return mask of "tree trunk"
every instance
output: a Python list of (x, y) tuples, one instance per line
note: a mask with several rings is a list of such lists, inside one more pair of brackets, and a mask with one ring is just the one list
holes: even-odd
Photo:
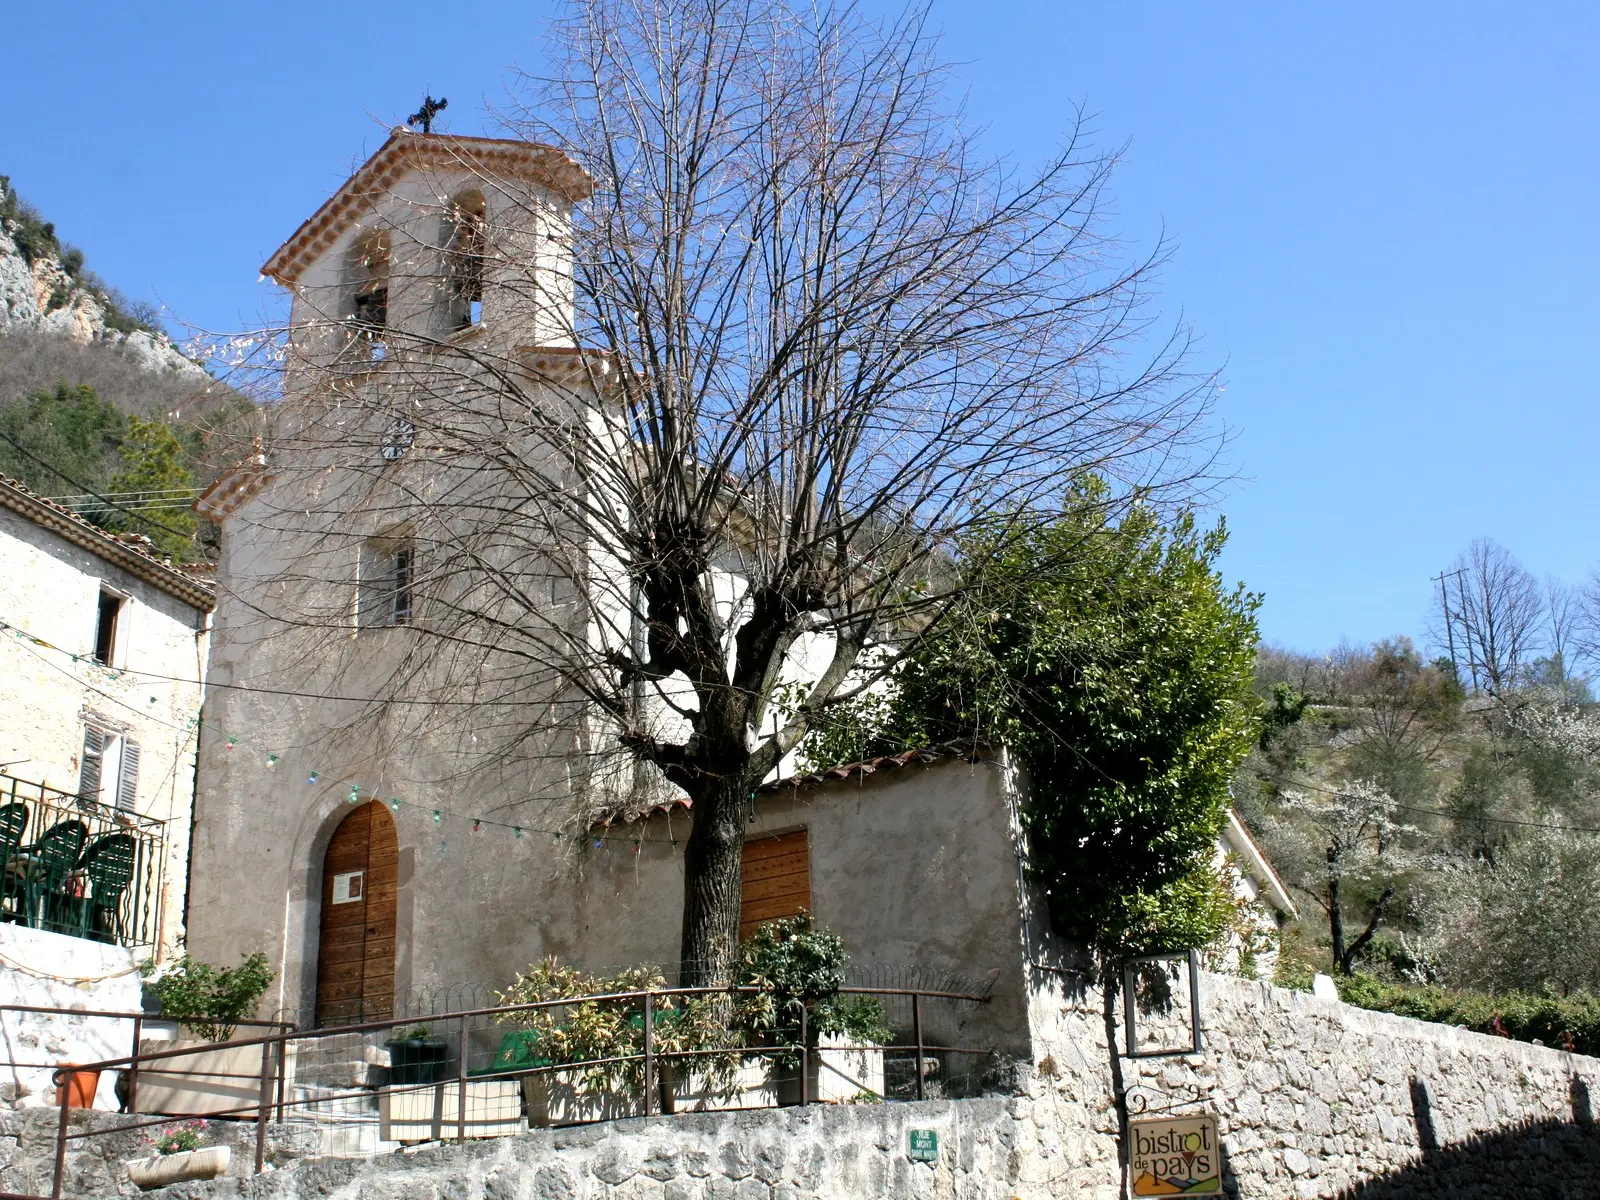
[[(1339, 972), (1347, 976), (1353, 975), (1353, 962), (1359, 954), (1372, 939), (1385, 917), (1387, 906), (1393, 897), (1396, 889), (1391, 885), (1384, 890), (1376, 904), (1371, 918), (1362, 934), (1346, 948), (1336, 948)], [(1342, 944), (1342, 927), (1340, 939)]]
[(732, 983), (741, 911), (742, 889), (742, 850), (751, 786), (740, 776), (709, 781), (705, 789), (692, 794), (692, 827), (685, 854), (685, 897), (681, 938), (682, 986), (717, 986)]
[(1328, 909), (1333, 958), (1336, 970), (1341, 970), (1345, 959), (1345, 938), (1341, 907), (1340, 884), (1337, 877), (1330, 876), (1327, 883)]

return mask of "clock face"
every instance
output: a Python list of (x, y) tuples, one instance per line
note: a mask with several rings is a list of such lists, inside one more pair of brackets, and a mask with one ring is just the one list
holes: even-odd
[(381, 452), (383, 458), (392, 461), (402, 458), (412, 445), (415, 437), (415, 427), (408, 421), (403, 418), (397, 418), (391, 425)]

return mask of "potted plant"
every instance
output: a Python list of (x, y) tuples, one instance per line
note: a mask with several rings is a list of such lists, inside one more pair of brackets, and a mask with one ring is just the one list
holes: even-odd
[(430, 1084), (437, 1081), (445, 1067), (448, 1047), (444, 1040), (432, 1037), (430, 1028), (423, 1023), (400, 1031), (386, 1045), (390, 1055), (390, 1083), (398, 1085)]
[(202, 1137), (205, 1127), (203, 1122), (195, 1121), (163, 1128), (157, 1137), (145, 1140), (156, 1152), (152, 1155), (130, 1160), (126, 1163), (131, 1181), (144, 1191), (184, 1181), (213, 1179), (225, 1173), (231, 1158), (231, 1149), (226, 1146), (204, 1146)]
[(839, 1100), (863, 1091), (882, 1093), (883, 1083), (882, 1051), (875, 1049), (893, 1038), (878, 1000), (841, 994), (849, 960), (842, 941), (803, 910), (795, 916), (764, 922), (740, 946), (739, 983), (759, 990), (741, 997), (736, 1018), (750, 1044), (776, 1048), (765, 1057), (781, 1103), (798, 1103), (800, 1096), (800, 1055), (790, 1049), (800, 1034), (802, 1012), (806, 1015), (807, 1092), (813, 1100)]
[(137, 1111), (186, 1115), (206, 1115), (248, 1108), (259, 1096), (262, 1051), (256, 1046), (212, 1048), (233, 1038), (239, 1021), (253, 1015), (274, 975), (264, 954), (248, 955), (237, 967), (221, 968), (183, 956), (162, 970), (143, 967), (147, 990), (161, 1003), (161, 1015), (194, 1037), (169, 1042), (141, 1041), (140, 1054), (193, 1049), (191, 1053), (162, 1058), (140, 1068), (136, 1101)]

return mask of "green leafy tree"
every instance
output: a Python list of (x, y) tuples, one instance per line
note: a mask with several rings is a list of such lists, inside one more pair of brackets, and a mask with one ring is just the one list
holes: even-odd
[(199, 522), (190, 508), (195, 479), (185, 463), (185, 448), (171, 428), (159, 421), (148, 421), (130, 415), (121, 450), (122, 468), (109, 482), (112, 493), (141, 493), (156, 499), (163, 495), (175, 496), (170, 504), (157, 503), (141, 504), (139, 510), (148, 520), (133, 513), (113, 510), (105, 520), (106, 526), (149, 535), (159, 553), (180, 562), (195, 556), (195, 533)]
[(118, 451), (128, 430), (128, 420), (92, 387), (60, 382), (51, 390), (36, 390), (0, 410), (0, 470), (40, 494), (55, 496), (81, 491), (79, 486), (99, 492), (107, 489), (119, 463)]
[(1111, 955), (1208, 944), (1224, 935), (1237, 913), (1211, 859), (1229, 804), (1229, 781), (1258, 736), (1261, 705), (1252, 693), (1258, 595), (1224, 585), (1215, 565), (1227, 538), (1223, 525), (1204, 531), (1187, 512), (1168, 524), (1142, 505), (1115, 522), (1103, 516), (1099, 485), (1090, 486), (1083, 505), (1017, 543), (966, 546), (966, 560), (984, 564), (985, 582), (968, 605), (925, 640), (906, 664), (881, 742), (926, 745), (973, 736), (1008, 745), (1030, 773), (1031, 800), (1025, 813), (1034, 875), (1047, 893), (1056, 930)]

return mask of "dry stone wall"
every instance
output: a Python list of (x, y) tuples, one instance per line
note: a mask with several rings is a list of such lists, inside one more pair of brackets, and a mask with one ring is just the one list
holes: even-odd
[[(438, 1146), (371, 1159), (294, 1159), (299, 1153), (290, 1130), (274, 1131), (270, 1159), (281, 1168), (252, 1179), (245, 1148), (234, 1177), (169, 1190), (187, 1200), (358, 1200), (808, 1200), (897, 1197), (943, 1200), (1110, 1200), (1122, 1194), (1112, 1068), (1100, 995), (1065, 973), (1045, 973), (1032, 994), (1036, 1060), (1019, 1075), (1016, 1094), (1002, 1097), (637, 1119), (456, 1146)], [(1487, 1200), (1511, 1195), (1570, 1200), (1600, 1196), (1600, 1135), (1593, 1118), (1600, 1096), (1600, 1060), (1382, 1014), (1225, 977), (1206, 977), (1203, 989), (1206, 1047), (1201, 1055), (1120, 1062), (1131, 1104), (1154, 1113), (1210, 1109), (1219, 1118), (1227, 1193), (1250, 1199)], [(69, 1194), (133, 1195), (108, 1152), (90, 1139), (73, 1145)], [(30, 1124), (1, 1154), (13, 1169), (0, 1175), (0, 1191), (26, 1179), (42, 1181), (52, 1143)], [(910, 1131), (932, 1130), (940, 1142), (935, 1162), (912, 1161)]]
[[(1177, 1058), (1121, 1060), (1130, 1106), (1154, 1112), (1211, 1109), (1218, 1117), (1230, 1194), (1261, 1200), (1391, 1194), (1430, 1199), (1502, 1196), (1508, 1179), (1516, 1185), (1510, 1194), (1600, 1197), (1600, 1136), (1592, 1120), (1600, 1100), (1600, 1060), (1353, 1007), (1231, 977), (1207, 975), (1201, 986), (1205, 1053)], [(1121, 1183), (1114, 1135), (1117, 1125), (1101, 992), (1074, 988), (1072, 975), (1051, 974), (1035, 992), (1036, 1064), (1025, 1089), (1038, 1122), (1061, 1130), (1074, 1149), (1038, 1180), (1055, 1194), (1113, 1199)], [(1148, 1021), (1173, 1021), (1175, 1012), (1144, 1014)]]

